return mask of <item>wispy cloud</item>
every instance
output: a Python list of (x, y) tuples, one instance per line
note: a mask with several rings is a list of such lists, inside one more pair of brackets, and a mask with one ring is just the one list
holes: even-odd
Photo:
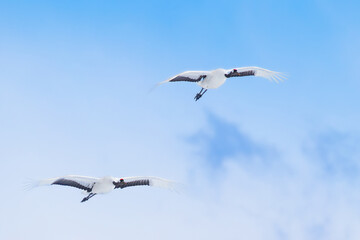
[(198, 152), (206, 162), (215, 168), (219, 167), (228, 159), (237, 156), (245, 161), (249, 161), (250, 159), (257, 158), (263, 160), (267, 160), (269, 155), (275, 156), (276, 150), (273, 148), (264, 144), (256, 142), (252, 139), (246, 133), (242, 132), (236, 124), (225, 121), (215, 114), (208, 112), (207, 115), (207, 127), (201, 130), (188, 138), (189, 144), (195, 145)]

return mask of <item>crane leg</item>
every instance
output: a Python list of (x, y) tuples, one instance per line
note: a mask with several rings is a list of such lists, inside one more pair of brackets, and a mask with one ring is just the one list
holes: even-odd
[(204, 92), (204, 88), (202, 88), (200, 92), (196, 94), (195, 98), (194, 96), (195, 101), (199, 100), (207, 90), (206, 88)]
[(88, 200), (92, 197), (96, 195), (96, 193), (90, 193), (87, 197), (83, 198), (84, 199), (80, 202), (84, 202)]

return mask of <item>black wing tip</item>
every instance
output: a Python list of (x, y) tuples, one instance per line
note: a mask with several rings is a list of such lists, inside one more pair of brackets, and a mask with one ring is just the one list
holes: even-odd
[(200, 75), (199, 77), (195, 79), (193, 78), (182, 76), (177, 76), (170, 80), (169, 82), (177, 82), (181, 81), (190, 82), (198, 82), (202, 80), (202, 79), (206, 77), (206, 75)]
[(234, 70), (227, 74), (225, 74), (225, 77), (229, 78), (232, 77), (237, 77), (250, 76), (254, 76), (256, 73), (256, 71), (254, 70), (243, 71), (239, 72), (238, 70), (234, 69)]
[(91, 192), (92, 188), (87, 187), (75, 181), (64, 178), (59, 178), (61, 179), (58, 179), (52, 183), (50, 184), (53, 185), (58, 185), (69, 186), (81, 189), (82, 190), (84, 190), (88, 192)]
[(118, 182), (113, 182), (113, 183), (115, 186), (115, 188), (119, 188), (122, 189), (127, 187), (138, 186), (150, 186), (150, 179), (135, 180), (133, 181), (126, 182), (122, 179)]

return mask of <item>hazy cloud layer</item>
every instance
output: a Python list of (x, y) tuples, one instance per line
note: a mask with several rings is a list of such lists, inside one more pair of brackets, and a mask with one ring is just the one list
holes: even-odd
[[(358, 170), (359, 156), (360, 151), (356, 147), (358, 143), (358, 138), (350, 134), (342, 134), (332, 131), (324, 134), (320, 133), (310, 139), (311, 144), (305, 141), (303, 146), (298, 146), (301, 154), (294, 154), (293, 157), (302, 162), (306, 169), (297, 169), (292, 166), (293, 159), (287, 159), (281, 158), (281, 149), (279, 154), (256, 154), (251, 152), (255, 148), (260, 149), (263, 144), (252, 141), (245, 133), (240, 133), (236, 125), (222, 121), (212, 113), (209, 117), (207, 131), (214, 134), (206, 138), (204, 133), (201, 137), (202, 141), (198, 143), (201, 149), (207, 149), (206, 156), (213, 154), (214, 136), (219, 136), (216, 149), (228, 149), (224, 154), (215, 154), (224, 169), (220, 173), (221, 183), (213, 183), (211, 178), (207, 180), (207, 197), (214, 200), (217, 207), (211, 210), (218, 214), (216, 229), (226, 231), (230, 225), (240, 237), (256, 239), (356, 239), (360, 233), (357, 226), (360, 221), (358, 215), (360, 208), (357, 203), (360, 197), (360, 193), (358, 189), (359, 177), (355, 174)], [(233, 141), (233, 148), (229, 148), (228, 142), (221, 137), (221, 133), (230, 134)], [(219, 164), (214, 165), (212, 160), (207, 163), (215, 168), (220, 168)]]
[(353, 133), (345, 133), (332, 130), (314, 136), (312, 140), (308, 142), (305, 148), (305, 152), (309, 158), (313, 159), (314, 164), (318, 164), (321, 169), (324, 173), (332, 176), (333, 177), (345, 178), (351, 180), (359, 176), (360, 166), (360, 151), (359, 147), (360, 143), (360, 139), (359, 134)]

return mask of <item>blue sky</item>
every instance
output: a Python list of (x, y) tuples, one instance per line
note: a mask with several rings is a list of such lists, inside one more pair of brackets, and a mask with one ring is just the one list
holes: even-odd
[[(146, 1), (0, 1), (0, 180), (4, 184), (0, 205), (0, 239), (95, 239), (104, 238), (159, 239), (359, 239), (360, 207), (359, 175), (360, 171), (360, 106), (358, 67), (360, 63), (360, 2), (351, 1)], [(40, 179), (67, 174), (106, 176), (154, 175), (175, 180), (187, 186), (182, 195), (158, 189), (139, 188), (98, 196), (85, 204), (79, 204), (83, 196), (77, 190), (60, 187), (36, 188), (29, 192), (22, 189), (27, 179)], [(150, 92), (154, 84), (185, 70), (207, 70), (243, 66), (258, 66), (286, 73), (289, 79), (278, 85), (259, 78), (242, 78), (229, 81), (219, 89), (208, 91), (200, 101), (194, 102), (193, 97), (200, 90), (197, 85), (182, 83), (163, 85)]]

